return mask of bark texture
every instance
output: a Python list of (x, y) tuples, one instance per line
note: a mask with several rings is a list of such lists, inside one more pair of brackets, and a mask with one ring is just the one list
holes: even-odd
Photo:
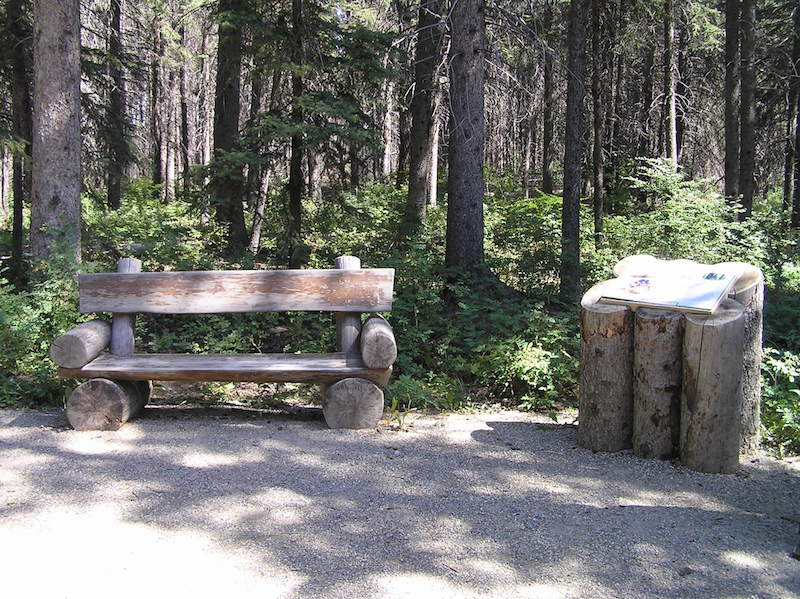
[(580, 446), (595, 451), (617, 452), (632, 446), (633, 413), (632, 379), (633, 369), (633, 313), (628, 307), (597, 303), (591, 303), (585, 299), (581, 315), (581, 367), (578, 442)]
[(448, 267), (473, 272), (484, 259), (483, 203), (484, 177), (483, 173), (485, 130), (484, 103), (484, 85), (485, 21), (483, 0), (461, 0), (451, 6), (450, 89), (450, 128), (447, 225), (445, 262)]
[(755, 76), (755, 29), (756, 13), (755, 0), (743, 0), (741, 18), (741, 89), (740, 112), (740, 145), (739, 190), (743, 211), (740, 217), (744, 219), (749, 217), (752, 212), (755, 187), (755, 136), (756, 114), (755, 89), (756, 85)]
[(414, 68), (414, 93), (411, 104), (411, 118), (409, 188), (406, 212), (406, 225), (409, 230), (414, 230), (424, 223), (430, 190), (434, 143), (435, 142), (434, 119), (436, 92), (436, 75), (441, 56), (443, 32), (439, 25), (441, 12), (441, 0), (422, 0), (420, 4), (416, 52)]
[(584, 150), (585, 116), (584, 112), (585, 84), (584, 80), (586, 23), (588, 0), (571, 0), (568, 36), (566, 130), (564, 154), (564, 185), (561, 221), (562, 227), (560, 276), (560, 299), (566, 303), (572, 303), (578, 299), (580, 291), (579, 220), (583, 154)]
[(31, 207), (31, 252), (35, 260), (46, 260), (57, 255), (67, 254), (80, 261), (81, 252), (80, 201), (81, 175), (80, 92), (80, 5), (79, 0), (34, 0), (34, 70), (36, 95), (34, 104), (32, 140), (33, 173)]
[(739, 93), (740, 88), (739, 67), (739, 34), (740, 0), (726, 0), (725, 5), (725, 76), (724, 87), (725, 109), (724, 113), (725, 145), (724, 172), (724, 192), (726, 197), (733, 201), (737, 200), (739, 192)]
[(681, 402), (680, 460), (683, 465), (696, 471), (712, 473), (734, 473), (738, 469), (740, 444), (740, 414), (742, 402), (742, 366), (745, 336), (745, 320), (743, 306), (734, 300), (725, 300), (713, 316), (687, 314), (683, 348), (683, 384)]
[(761, 366), (763, 351), (763, 326), (764, 282), (763, 275), (759, 269), (746, 264), (749, 270), (741, 279), (745, 283), (735, 288), (731, 297), (744, 306), (745, 334), (742, 379), (741, 442), (741, 455), (752, 456), (758, 453), (760, 438), (761, 374)]
[(226, 163), (225, 155), (234, 149), (238, 137), (241, 96), (242, 31), (238, 20), (243, 9), (243, 0), (221, 0), (218, 7), (220, 21), (219, 28), (213, 143), (216, 160), (221, 160), (220, 171), (214, 178), (213, 191), (217, 220), (227, 227), (228, 252), (232, 255), (240, 253), (246, 246), (249, 240), (245, 226), (242, 201), (244, 189), (241, 166)]
[(635, 455), (645, 458), (669, 459), (677, 455), (680, 429), (680, 409), (682, 365), (683, 316), (680, 312), (639, 308), (635, 315), (633, 383), (633, 447)]

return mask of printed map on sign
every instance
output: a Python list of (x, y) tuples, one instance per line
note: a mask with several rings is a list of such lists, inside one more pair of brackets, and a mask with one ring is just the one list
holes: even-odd
[(665, 268), (659, 272), (648, 269), (647, 274), (625, 274), (605, 283), (600, 301), (607, 303), (660, 308), (670, 308), (687, 312), (712, 313), (727, 295), (741, 273), (741, 267), (731, 264), (708, 265), (679, 261), (678, 264), (663, 263)]

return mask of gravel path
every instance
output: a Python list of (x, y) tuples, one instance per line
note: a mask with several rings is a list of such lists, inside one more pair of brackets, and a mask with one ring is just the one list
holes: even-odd
[(0, 411), (0, 583), (5, 597), (88, 598), (93, 597), (346, 598), (491, 598), (800, 597), (800, 562), (790, 558), (800, 518), (800, 461), (779, 462), (765, 457), (744, 466), (740, 475), (703, 475), (663, 462), (640, 460), (629, 454), (595, 454), (575, 447), (575, 428), (548, 424), (542, 417), (513, 412), (407, 418), (408, 431), (330, 431), (323, 422), (226, 410), (153, 408), (118, 432), (76, 432), (66, 427), (62, 414)]

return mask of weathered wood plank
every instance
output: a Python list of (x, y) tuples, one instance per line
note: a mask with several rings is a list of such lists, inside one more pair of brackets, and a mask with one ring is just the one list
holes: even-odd
[(391, 310), (394, 273), (394, 269), (322, 270), (303, 270), (165, 272), (129, 274), (110, 273), (82, 274), (78, 276), (80, 292), (80, 312), (143, 312), (173, 314), (192, 314), (238, 312), (306, 311), (362, 312)]
[(325, 354), (227, 354), (205, 355), (183, 354), (136, 354), (129, 356), (115, 356), (104, 353), (81, 369), (59, 369), (59, 376), (65, 378), (94, 378), (98, 377), (127, 380), (264, 382), (289, 382), (323, 384), (330, 384), (343, 379), (355, 377), (370, 380), (381, 386), (386, 385), (392, 369), (371, 369), (366, 367), (358, 355), (340, 353)]

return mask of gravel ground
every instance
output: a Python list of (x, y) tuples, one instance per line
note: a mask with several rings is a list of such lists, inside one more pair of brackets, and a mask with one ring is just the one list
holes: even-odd
[(75, 432), (67, 427), (62, 413), (0, 411), (0, 582), (5, 597), (148, 597), (371, 598), (469, 598), (800, 597), (800, 561), (790, 558), (800, 518), (800, 462), (762, 458), (744, 465), (739, 475), (697, 474), (668, 462), (640, 460), (629, 454), (594, 454), (576, 447), (573, 426), (547, 424), (543, 417), (513, 412), (408, 417), (405, 430), (330, 431), (319, 418), (301, 420), (250, 411), (153, 407), (117, 432)]

